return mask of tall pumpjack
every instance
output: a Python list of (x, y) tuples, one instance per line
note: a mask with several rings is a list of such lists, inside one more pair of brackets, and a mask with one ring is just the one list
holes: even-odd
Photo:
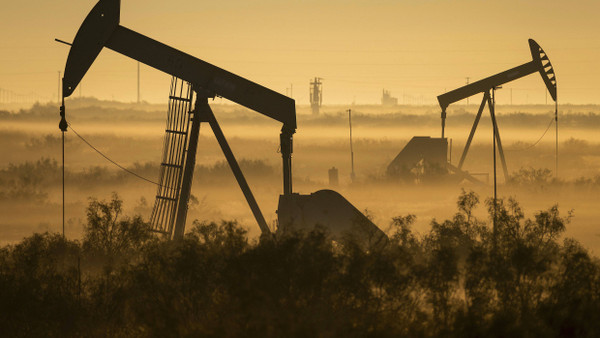
[[(283, 160), (283, 194), (292, 194), (291, 164), (293, 135), (297, 127), (294, 100), (152, 39), (120, 25), (120, 0), (100, 0), (90, 12), (80, 27), (72, 44), (66, 64), (63, 81), (63, 98), (72, 94), (100, 52), (105, 47), (190, 83), (197, 97), (193, 115), (183, 175), (180, 187), (166, 187), (170, 189), (178, 189), (176, 222), (173, 233), (173, 238), (182, 238), (185, 225), (185, 215), (190, 194), (192, 176), (200, 122), (208, 122), (211, 127), (244, 194), (262, 233), (271, 233), (266, 222), (208, 103), (208, 99), (220, 96), (249, 108), (283, 123), (280, 138), (281, 153)], [(64, 116), (64, 106), (61, 110)]]
[[(190, 194), (200, 122), (208, 122), (214, 133), (263, 234), (271, 233), (233, 154), (208, 103), (208, 99), (219, 96), (237, 103), (283, 123), (280, 136), (280, 146), (283, 164), (283, 193), (280, 197), (278, 212), (279, 229), (312, 227), (316, 225), (329, 225), (333, 234), (343, 235), (357, 227), (359, 236), (366, 237), (367, 244), (381, 244), (387, 241), (385, 234), (337, 192), (322, 190), (310, 195), (292, 194), (292, 166), (293, 136), (297, 127), (294, 100), (145, 36), (120, 25), (120, 0), (100, 0), (90, 12), (79, 29), (70, 49), (63, 80), (63, 100), (72, 94), (100, 52), (105, 47), (190, 83), (196, 95), (195, 109), (191, 112), (191, 125), (180, 186), (165, 188), (178, 190), (171, 199), (177, 199), (177, 212), (172, 214), (175, 219), (174, 229), (166, 228), (160, 229), (175, 239), (183, 238), (188, 201)], [(64, 120), (65, 112), (63, 103), (61, 114)]]
[[(526, 63), (489, 77), (469, 84), (438, 96), (438, 101), (442, 110), (441, 114), (442, 138), (444, 138), (445, 132), (446, 108), (451, 104), (482, 92), (484, 95), (476, 117), (457, 167), (459, 172), (461, 171), (476, 129), (484, 109), (487, 103), (489, 109), (502, 166), (505, 180), (508, 180), (508, 172), (505, 158), (495, 114), (495, 105), (493, 91), (502, 85), (509, 82), (526, 76), (536, 72), (539, 72), (553, 100), (557, 102), (557, 85), (555, 73), (551, 63), (547, 55), (544, 51), (533, 39), (529, 39), (529, 46), (532, 57), (532, 61)], [(555, 110), (555, 122), (557, 123), (557, 113)]]

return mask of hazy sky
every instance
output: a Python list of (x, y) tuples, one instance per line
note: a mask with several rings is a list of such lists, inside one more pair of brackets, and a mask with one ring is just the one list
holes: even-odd
[[(473, 81), (530, 61), (527, 39), (532, 37), (546, 50), (557, 72), (560, 103), (600, 103), (596, 82), (600, 75), (600, 19), (600, 0), (560, 1), (407, 0), (399, 1), (378, 0), (344, 1), (231, 0), (207, 1), (177, 0), (122, 0), (121, 25), (160, 41), (284, 94), (293, 84), (293, 96), (299, 104), (308, 104), (308, 81), (315, 76), (324, 78), (324, 104), (378, 103), (384, 87), (402, 102), (410, 97), (434, 104), (437, 95), (463, 85), (467, 76)], [(19, 93), (35, 92), (48, 98), (56, 98), (58, 71), (64, 69), (69, 47), (53, 42), (55, 37), (71, 41), (84, 18), (95, 4), (94, 0), (54, 0), (6, 1), (0, 13), (1, 38), (0, 43), (0, 87)], [(137, 96), (136, 62), (105, 48), (82, 82), (82, 95), (133, 102)], [(505, 86), (497, 95), (499, 103), (509, 103), (511, 87), (515, 103), (545, 103), (545, 87), (539, 76), (534, 74)], [(167, 102), (169, 76), (142, 65), (142, 99), (152, 102)]]

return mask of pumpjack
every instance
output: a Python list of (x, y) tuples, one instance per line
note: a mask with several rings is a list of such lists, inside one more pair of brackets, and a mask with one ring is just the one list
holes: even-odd
[[(163, 161), (161, 165), (160, 183), (151, 219), (153, 229), (173, 239), (179, 239), (183, 237), (194, 168), (200, 125), (203, 121), (209, 124), (245, 197), (262, 233), (268, 235), (272, 234), (218, 123), (208, 101), (216, 96), (222, 97), (283, 123), (280, 135), (280, 144), (283, 166), (283, 192), (279, 200), (277, 233), (312, 228), (319, 225), (328, 229), (334, 240), (348, 235), (355, 237), (366, 246), (381, 245), (387, 242), (387, 236), (364, 215), (338, 193), (328, 190), (321, 190), (309, 195), (293, 194), (292, 183), (292, 167), (293, 135), (297, 129), (295, 103), (292, 99), (120, 25), (120, 0), (100, 0), (86, 17), (74, 39), (68, 56), (63, 79), (63, 101), (60, 126), (63, 131), (67, 129), (64, 99), (72, 94), (101, 51), (105, 47), (168, 74), (174, 77), (170, 95), (169, 116), (167, 123)], [(194, 109), (190, 108), (195, 95)]]
[[(486, 104), (488, 106), (493, 126), (495, 142), (497, 143), (505, 180), (508, 180), (508, 171), (495, 113), (495, 105), (494, 90), (504, 84), (537, 72), (541, 75), (547, 89), (555, 103), (557, 102), (557, 83), (554, 69), (545, 51), (532, 39), (528, 39), (532, 60), (521, 65), (445, 93), (437, 97), (441, 110), (441, 138), (421, 137), (414, 137), (388, 167), (388, 175), (394, 176), (402, 173), (401, 168), (409, 168), (417, 162), (421, 161), (446, 166), (447, 170), (462, 179), (466, 179), (476, 183), (480, 182), (462, 169), (465, 160), (475, 132)], [(445, 136), (446, 110), (450, 104), (470, 97), (483, 92), (483, 98), (465, 146), (457, 166), (453, 166), (447, 159), (448, 140)], [(557, 110), (555, 110), (555, 121), (558, 126), (558, 119)]]

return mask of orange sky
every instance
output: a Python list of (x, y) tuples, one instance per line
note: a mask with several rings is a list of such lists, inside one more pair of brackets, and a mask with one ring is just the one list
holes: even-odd
[[(568, 1), (514, 0), (493, 1), (375, 0), (353, 1), (221, 0), (212, 2), (187, 0), (122, 0), (121, 25), (158, 40), (284, 94), (291, 85), (298, 104), (308, 104), (308, 81), (315, 76), (324, 78), (324, 104), (378, 103), (384, 87), (402, 102), (436, 103), (436, 95), (463, 85), (468, 75), (473, 81), (530, 61), (527, 39), (532, 37), (546, 50), (557, 72), (560, 103), (600, 103), (596, 81), (600, 76), (600, 39), (599, 0)], [(97, 1), (91, 0), (5, 1), (0, 17), (0, 87), (19, 93), (35, 92), (49, 99), (56, 99), (58, 71), (64, 68), (69, 47), (53, 42), (55, 37), (71, 41), (84, 18)], [(136, 62), (105, 49), (82, 81), (82, 95), (133, 102), (136, 98)], [(511, 87), (514, 103), (545, 103), (545, 88), (539, 76), (534, 74), (505, 86), (497, 95), (498, 103), (509, 103)], [(142, 65), (142, 99), (152, 102), (167, 102), (169, 76)]]

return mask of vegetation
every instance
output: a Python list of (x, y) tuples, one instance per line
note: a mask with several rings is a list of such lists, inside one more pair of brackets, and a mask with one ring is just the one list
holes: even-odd
[(128, 218), (121, 215), (122, 202), (115, 194), (111, 201), (90, 200), (83, 242), (71, 241), (57, 234), (36, 234), (0, 250), (0, 328), (4, 336), (264, 336), (268, 337), (309, 336), (417, 336), (563, 336), (596, 337), (600, 335), (600, 262), (573, 239), (560, 239), (572, 215), (562, 216), (556, 206), (537, 213), (529, 220), (515, 200), (485, 201), (491, 216), (496, 209), (496, 229), (475, 217), (473, 211), (481, 202), (475, 192), (462, 192), (457, 201), (458, 211), (451, 220), (432, 221), (430, 231), (421, 236), (410, 229), (415, 217), (411, 215), (395, 217), (390, 225), (390, 243), (386, 247), (365, 252), (352, 242), (332, 243), (323, 230), (249, 241), (246, 231), (235, 222), (207, 223), (196, 222), (182, 241), (174, 242), (155, 238), (139, 217)]
[[(48, 193), (52, 187), (58, 187), (61, 181), (61, 167), (55, 159), (43, 157), (36, 161), (28, 161), (16, 165), (9, 162), (8, 167), (0, 170), (0, 201), (14, 201), (39, 203), (48, 201)], [(137, 182), (138, 179), (125, 172), (105, 166), (91, 166), (77, 172), (66, 169), (65, 174), (66, 181), (82, 190), (101, 184), (121, 185), (130, 182)], [(219, 161), (211, 165), (196, 165), (195, 170), (194, 183), (209, 184), (217, 185), (231, 179), (231, 171), (226, 161)], [(239, 164), (248, 177), (270, 178), (275, 172), (275, 167), (269, 164), (264, 160), (258, 160), (240, 159)], [(126, 168), (137, 174), (151, 179), (155, 179), (159, 170), (159, 164), (147, 162), (143, 164), (136, 163)]]

